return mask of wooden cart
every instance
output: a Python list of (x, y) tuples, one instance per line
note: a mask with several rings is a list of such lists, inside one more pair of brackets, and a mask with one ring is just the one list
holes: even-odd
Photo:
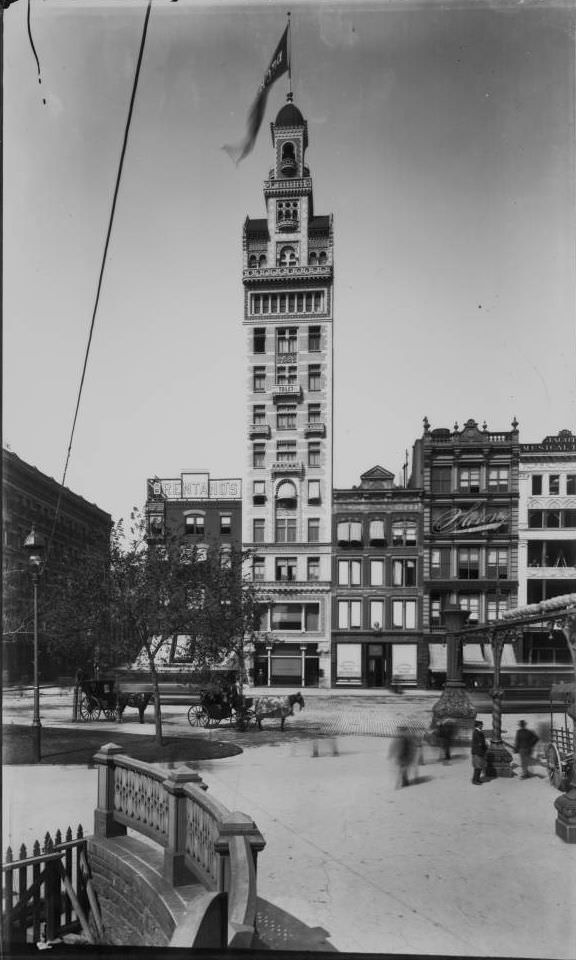
[(549, 740), (545, 746), (545, 756), (550, 782), (558, 789), (562, 791), (566, 790), (571, 781), (574, 764), (574, 727), (576, 696), (576, 683), (555, 684), (550, 690), (550, 733)]

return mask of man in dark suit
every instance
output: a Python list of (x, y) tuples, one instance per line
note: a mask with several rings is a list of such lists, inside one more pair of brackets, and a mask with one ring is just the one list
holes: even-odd
[(471, 755), (473, 770), (472, 784), (479, 785), (483, 782), (481, 776), (486, 767), (486, 755), (488, 748), (483, 731), (483, 722), (477, 719), (474, 724), (474, 729), (472, 734)]

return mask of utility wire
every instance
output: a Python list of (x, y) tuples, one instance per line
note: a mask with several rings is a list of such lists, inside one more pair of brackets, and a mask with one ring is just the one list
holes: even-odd
[(132, 116), (149, 22), (152, 0), (148, 0), (138, 58), (119, 164), (106, 238), (101, 264), (96, 294), (82, 372), (78, 392), (64, 470), (59, 490), (53, 524), (47, 546), (44, 568), (47, 563), (52, 545), (61, 505), (62, 498), (70, 457), (83, 388), (99, 302), (105, 268), (124, 162)]

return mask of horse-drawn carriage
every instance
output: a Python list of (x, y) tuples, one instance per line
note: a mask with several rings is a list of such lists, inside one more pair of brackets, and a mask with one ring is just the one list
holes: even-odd
[(76, 682), (75, 700), (76, 704), (75, 715), (86, 721), (95, 721), (103, 717), (109, 720), (121, 720), (126, 706), (134, 707), (138, 710), (140, 723), (144, 723), (144, 712), (152, 697), (152, 693), (127, 693), (121, 689), (115, 676), (108, 676), (86, 679), (80, 670)]
[(215, 727), (226, 721), (242, 731), (256, 724), (261, 730), (263, 718), (280, 718), (282, 731), (287, 717), (293, 714), (294, 705), (298, 704), (301, 710), (304, 706), (304, 700), (301, 693), (283, 696), (246, 697), (239, 694), (236, 685), (232, 684), (224, 687), (213, 685), (201, 691), (200, 704), (191, 706), (188, 712), (188, 721), (192, 726)]
[(545, 747), (545, 755), (549, 778), (551, 783), (560, 790), (566, 790), (571, 781), (575, 759), (574, 732), (570, 728), (576, 720), (576, 683), (563, 683), (552, 686), (550, 694), (550, 723), (549, 740)]

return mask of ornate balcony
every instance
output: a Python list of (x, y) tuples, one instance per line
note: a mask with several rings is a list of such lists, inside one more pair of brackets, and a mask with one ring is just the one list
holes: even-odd
[(277, 228), (279, 232), (293, 232), (299, 229), (299, 221), (297, 217), (285, 217), (277, 222)]
[(287, 397), (294, 398), (298, 403), (302, 398), (302, 389), (299, 383), (277, 383), (272, 386), (272, 397), (274, 402)]
[(317, 436), (324, 437), (326, 433), (326, 427), (325, 423), (321, 422), (308, 422), (305, 427), (305, 436)]
[(292, 365), (297, 363), (298, 356), (297, 352), (290, 352), (282, 353), (276, 352), (276, 365)]
[(303, 462), (299, 461), (275, 461), (272, 465), (272, 473), (275, 475), (302, 475), (304, 467)]
[(251, 438), (269, 438), (271, 434), (271, 429), (269, 423), (260, 423), (256, 424), (251, 424), (249, 434)]
[(298, 167), (296, 159), (292, 157), (284, 157), (280, 163), (280, 170), (284, 176), (292, 177), (296, 174)]

